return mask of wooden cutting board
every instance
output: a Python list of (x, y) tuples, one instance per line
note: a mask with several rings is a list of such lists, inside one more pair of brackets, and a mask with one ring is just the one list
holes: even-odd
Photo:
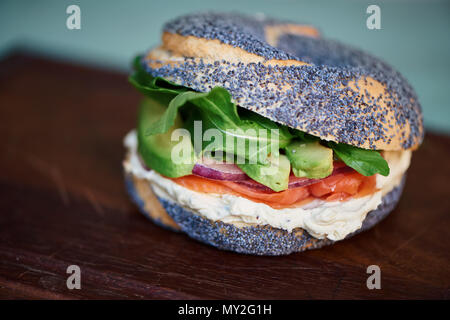
[[(208, 247), (185, 236), (159, 228), (142, 216), (126, 194), (121, 164), (124, 153), (122, 138), (134, 126), (139, 95), (127, 82), (127, 75), (39, 58), (27, 53), (16, 53), (0, 62), (0, 240), (0, 298), (212, 298), (256, 299), (363, 298), (449, 298), (450, 165), (450, 138), (428, 132), (423, 146), (414, 154), (404, 194), (396, 210), (376, 227), (353, 238), (322, 249), (280, 257), (245, 256)], [(66, 285), (68, 265), (78, 265), (81, 269), (81, 290), (69, 290)], [(381, 290), (369, 290), (366, 285), (368, 265), (378, 265), (381, 269)]]

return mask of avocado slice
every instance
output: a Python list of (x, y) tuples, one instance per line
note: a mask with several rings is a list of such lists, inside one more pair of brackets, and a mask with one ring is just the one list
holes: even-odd
[(292, 141), (285, 149), (287, 156), (291, 163), (294, 175), (298, 177), (305, 177), (315, 179), (323, 178), (329, 176), (333, 170), (333, 151), (332, 149), (322, 145), (317, 141)]
[[(148, 98), (143, 101), (140, 107), (138, 118), (137, 134), (138, 138), (138, 150), (145, 164), (159, 173), (168, 177), (174, 178), (191, 174), (195, 162), (195, 155), (191, 140), (187, 130), (182, 131), (178, 141), (171, 141), (171, 137), (174, 130), (183, 127), (183, 123), (179, 113), (176, 117), (174, 124), (166, 133), (153, 135), (145, 135), (146, 130), (151, 123), (158, 121), (165, 111), (171, 96), (160, 94), (157, 99)], [(172, 158), (172, 151), (176, 152), (177, 158)]]
[[(264, 185), (277, 192), (282, 191), (288, 189), (290, 170), (291, 169), (289, 159), (284, 155), (281, 154), (277, 157), (272, 156), (268, 164), (237, 164), (249, 177), (258, 182)], [(278, 158), (278, 163), (275, 162)]]

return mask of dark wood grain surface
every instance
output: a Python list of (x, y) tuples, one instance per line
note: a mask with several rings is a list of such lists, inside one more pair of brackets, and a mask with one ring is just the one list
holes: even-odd
[[(404, 194), (397, 209), (374, 229), (324, 249), (281, 257), (255, 257), (220, 251), (197, 242), (184, 235), (166, 231), (149, 222), (130, 201), (124, 188), (121, 164), (124, 153), (122, 138), (134, 125), (139, 94), (127, 83), (127, 75), (57, 62), (22, 53), (11, 55), (0, 63), (0, 298), (175, 298), (294, 299), (329, 298), (449, 298), (450, 158), (450, 137), (428, 133), (422, 147), (414, 154)], [(68, 290), (66, 286), (66, 268), (73, 263), (81, 268), (81, 290)], [(374, 264), (381, 267), (381, 290), (368, 290), (366, 286), (366, 267)]]

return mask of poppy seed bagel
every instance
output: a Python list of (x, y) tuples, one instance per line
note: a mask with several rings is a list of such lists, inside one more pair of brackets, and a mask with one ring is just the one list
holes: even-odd
[[(255, 255), (283, 255), (322, 247), (350, 237), (374, 226), (395, 208), (402, 193), (413, 151), (421, 144), (424, 134), (421, 106), (413, 89), (399, 73), (382, 61), (362, 51), (332, 40), (323, 39), (314, 27), (257, 16), (225, 13), (200, 13), (179, 17), (165, 24), (162, 34), (162, 44), (134, 60), (134, 70), (129, 82), (145, 96), (140, 107), (136, 129), (130, 131), (123, 140), (127, 153), (123, 163), (127, 191), (143, 214), (162, 227), (187, 234), (191, 238), (220, 249)], [(279, 128), (283, 133), (275, 148), (265, 149), (259, 140), (268, 141), (267, 136), (253, 133), (258, 129)], [(259, 163), (227, 163), (229, 157), (234, 160), (259, 153), (259, 148), (271, 152)], [(226, 154), (209, 161), (211, 145)], [(244, 137), (250, 142), (240, 145), (230, 138)], [(215, 129), (219, 134), (212, 143), (209, 129)], [(226, 145), (215, 146), (216, 140), (221, 141), (224, 132)], [(206, 122), (204, 128), (195, 127), (199, 119)], [(250, 140), (259, 142), (252, 152)], [(249, 129), (249, 133), (233, 132), (237, 129)]]
[(217, 85), (230, 91), (235, 104), (258, 113), (274, 121), (319, 137), (324, 140), (348, 144), (364, 148), (390, 151), (414, 149), (422, 142), (424, 133), (421, 108), (414, 90), (398, 72), (382, 61), (362, 51), (331, 40), (318, 38), (318, 31), (311, 27), (286, 23), (277, 20), (233, 14), (202, 13), (183, 16), (167, 23), (163, 28), (162, 45), (149, 51), (142, 60), (145, 69), (154, 76), (159, 76), (201, 92), (207, 92)]
[[(127, 191), (142, 213), (158, 225), (174, 231), (182, 231), (194, 239), (221, 249), (247, 254), (260, 255), (286, 255), (291, 253), (320, 248), (335, 242), (328, 239), (318, 239), (312, 236), (305, 230), (298, 228), (290, 232), (267, 225), (263, 226), (254, 226), (238, 227), (232, 224), (219, 221), (213, 221), (184, 208), (176, 203), (157, 197), (153, 192), (149, 182), (139, 178), (128, 172), (125, 176)], [(399, 185), (383, 196), (382, 201), (378, 208), (369, 212), (364, 220), (361, 228), (346, 236), (346, 239), (361, 232), (371, 228), (383, 219), (394, 209), (398, 202), (402, 192), (405, 180), (405, 175)]]

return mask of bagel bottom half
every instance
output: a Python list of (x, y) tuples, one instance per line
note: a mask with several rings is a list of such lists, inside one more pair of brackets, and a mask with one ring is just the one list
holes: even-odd
[[(261, 255), (285, 255), (295, 252), (318, 248), (335, 243), (328, 239), (318, 239), (310, 235), (306, 230), (299, 228), (295, 229), (291, 232), (269, 226), (251, 226), (239, 227), (219, 221), (213, 221), (188, 210), (173, 202), (158, 197), (154, 194), (148, 181), (139, 178), (130, 173), (125, 173), (125, 180), (127, 189), (132, 199), (139, 207), (143, 214), (159, 225), (174, 231), (182, 231), (192, 238), (223, 250), (228, 250), (246, 254)], [(405, 174), (400, 183), (382, 198), (382, 202), (376, 209), (369, 212), (364, 220), (361, 228), (346, 236), (346, 239), (365, 230), (369, 229), (386, 217), (396, 206), (403, 190), (405, 179)]]

